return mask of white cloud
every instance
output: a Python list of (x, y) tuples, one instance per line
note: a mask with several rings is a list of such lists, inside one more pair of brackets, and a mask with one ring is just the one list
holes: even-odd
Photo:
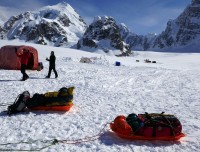
[(0, 16), (1, 24), (4, 24), (2, 23), (6, 21), (12, 16), (18, 14), (19, 10), (14, 8), (4, 7), (0, 6)]
[[(19, 14), (26, 11), (32, 11), (45, 5), (44, 3), (39, 1), (40, 0), (25, 0), (15, 1), (15, 2), (14, 4), (12, 0), (7, 0), (7, 3), (11, 4), (6, 7), (1, 6), (0, 9), (0, 13), (5, 15), (2, 15), (8, 17)], [(11, 5), (12, 4), (14, 5)]]
[(8, 11), (6, 14), (7, 8), (5, 7), (0, 6), (0, 18), (3, 22), (4, 21), (7, 19), (7, 15)]
[[(7, 5), (7, 7), (1, 6), (0, 7), (0, 25), (1, 25), (6, 21), (12, 16), (17, 15), (26, 11), (32, 11), (39, 8), (43, 6), (45, 6), (45, 4), (44, 3), (39, 1), (40, 0), (25, 0), (15, 1), (15, 3), (13, 3), (13, 0), (7, 0), (6, 3), (10, 5)], [(3, 1), (2, 2), (3, 4)]]
[(94, 17), (89, 16), (85, 16), (83, 17), (82, 17), (86, 23), (88, 25), (89, 25), (93, 22), (94, 18)]

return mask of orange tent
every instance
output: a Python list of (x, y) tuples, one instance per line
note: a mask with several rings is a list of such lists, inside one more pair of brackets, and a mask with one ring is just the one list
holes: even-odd
[(16, 54), (15, 51), (16, 48), (19, 55), (22, 54), (23, 49), (29, 50), (31, 56), (28, 61), (27, 69), (36, 70), (37, 70), (38, 66), (38, 53), (36, 49), (30, 46), (13, 46), (7, 45), (9, 46), (3, 46), (0, 50), (0, 69), (17, 70), (19, 70), (21, 66), (20, 59)]

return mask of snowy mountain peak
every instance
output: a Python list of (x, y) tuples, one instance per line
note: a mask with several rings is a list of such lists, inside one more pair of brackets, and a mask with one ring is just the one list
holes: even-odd
[(109, 20), (114, 20), (113, 17), (109, 16), (110, 17), (106, 16), (98, 16), (94, 17), (93, 23), (97, 22), (98, 21), (105, 22)]
[(86, 23), (83, 20), (77, 12), (68, 4), (64, 2), (51, 6), (47, 6), (43, 7), (38, 10), (32, 12), (28, 11), (19, 15), (15, 16), (13, 16), (5, 23), (3, 28), (6, 30), (5, 35), (6, 35), (8, 39), (18, 39), (32, 42), (41, 44), (57, 46), (70, 46), (74, 45), (83, 34), (87, 27)]
[(124, 23), (120, 23), (118, 26), (120, 30), (120, 33), (123, 39), (125, 39), (125, 37), (127, 37), (129, 35), (130, 31)]
[(93, 22), (94, 23), (102, 19), (101, 18), (100, 16), (99, 16), (95, 16)]
[(126, 23), (121, 23), (117, 26), (119, 26), (119, 28), (125, 32), (130, 32), (130, 28), (129, 30), (128, 27), (124, 24)]
[(160, 34), (159, 35), (155, 34), (150, 34), (143, 36), (138, 35), (130, 32), (129, 34), (124, 34), (124, 39), (126, 43), (128, 43), (133, 50), (140, 50), (169, 51), (187, 51), (189, 47), (191, 49), (189, 51), (194, 52), (199, 52), (200, 50), (197, 48), (200, 48), (199, 42), (200, 38), (200, 0), (192, 0), (191, 3), (185, 9), (176, 19), (168, 21), (166, 29)]
[(70, 6), (71, 5), (65, 2), (61, 2), (55, 5), (47, 6), (43, 6), (45, 7), (40, 8), (40, 10), (45, 9), (50, 9), (63, 10), (68, 9), (75, 10)]
[[(120, 30), (116, 22), (112, 17), (104, 16), (96, 16), (94, 19), (93, 23), (91, 23), (84, 34), (84, 36), (78, 41), (77, 48), (80, 49), (80, 48), (83, 49), (86, 47), (92, 48), (98, 50), (102, 50), (107, 53), (110, 53), (111, 50), (118, 50), (115, 53), (112, 51), (112, 54), (119, 55), (129, 55), (130, 53), (130, 49), (128, 45), (124, 42), (120, 33)], [(88, 48), (84, 49), (87, 50), (88, 50)]]
[[(55, 5), (51, 6), (46, 6), (42, 8), (36, 12), (34, 13), (37, 14), (38, 14), (39, 11), (39, 16), (43, 16), (41, 17), (49, 19), (55, 19), (60, 17), (58, 16), (63, 16), (63, 18), (67, 18), (71, 21), (70, 22), (76, 25), (77, 25), (81, 26), (78, 28), (80, 28), (83, 30), (87, 29), (86, 28), (86, 24), (80, 16), (69, 4), (65, 2), (62, 2)], [(85, 27), (83, 28), (82, 29), (81, 27)]]
[[(62, 2), (55, 5), (51, 6), (46, 6), (40, 9), (39, 12), (41, 12), (45, 13), (45, 11), (54, 13), (59, 14), (66, 14), (69, 18), (73, 13), (73, 15), (78, 16), (79, 16), (75, 10), (70, 6), (72, 5), (69, 5), (69, 4), (65, 2)], [(36, 12), (38, 12), (37, 10)]]
[(67, 2), (63, 1), (59, 3), (58, 2), (57, 6), (62, 6), (60, 7), (64, 6), (68, 6), (71, 7)]
[(152, 47), (154, 49), (163, 49), (168, 50), (166, 49), (171, 49), (171, 47), (177, 48), (180, 47), (185, 47), (189, 45), (193, 45), (191, 44), (200, 39), (200, 0), (193, 0), (191, 4), (187, 6), (185, 10), (174, 20), (170, 20), (167, 24), (167, 26), (164, 32), (163, 32), (156, 38)]

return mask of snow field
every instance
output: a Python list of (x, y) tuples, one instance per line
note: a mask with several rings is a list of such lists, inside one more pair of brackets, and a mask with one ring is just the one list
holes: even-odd
[[(98, 134), (99, 132), (106, 123), (113, 121), (116, 116), (121, 115), (127, 115), (131, 113), (142, 113), (146, 112), (153, 113), (159, 113), (163, 112), (176, 115), (183, 125), (183, 132), (188, 136), (177, 142), (153, 141), (129, 141), (121, 139), (109, 130), (108, 124), (104, 133), (98, 140), (76, 144), (77, 145), (60, 143), (42, 150), (43, 152), (68, 151), (95, 152), (93, 151), (105, 152), (110, 151), (115, 152), (119, 151), (130, 152), (144, 152), (148, 151), (155, 152), (185, 151), (184, 152), (198, 151), (200, 143), (198, 139), (200, 135), (200, 113), (199, 108), (200, 88), (199, 84), (200, 80), (200, 71), (199, 69), (200, 61), (196, 60), (200, 55), (198, 54), (182, 54), (147, 52), (137, 52), (135, 56), (127, 58), (105, 57), (98, 54), (94, 54), (65, 48), (56, 48), (30, 44), (26, 44), (37, 48), (39, 52), (39, 57), (44, 65), (44, 70), (40, 72), (36, 71), (28, 71), (30, 79), (24, 82), (18, 81), (21, 77), (20, 71), (0, 70), (0, 104), (12, 103), (18, 95), (27, 89), (32, 96), (35, 93), (45, 93), (49, 91), (55, 91), (65, 86), (75, 86), (74, 105), (68, 113), (58, 112), (29, 111), (15, 115), (10, 117), (5, 114), (6, 106), (0, 106), (0, 135), (1, 133), (0, 143), (13, 143), (21, 141), (43, 140), (58, 139), (74, 140)], [(44, 79), (48, 71), (48, 63), (44, 59), (49, 56), (51, 50), (54, 50), (57, 57), (57, 63), (58, 79), (54, 79), (54, 72), (51, 79)], [(23, 144), (19, 145), (0, 146), (0, 149), (6, 148), (19, 149), (32, 149), (42, 147), (47, 144), (41, 142), (37, 142), (27, 145)], [(92, 63), (80, 63), (79, 60), (82, 56), (102, 58), (97, 61)], [(157, 60), (158, 64), (147, 64), (142, 61), (147, 58)], [(114, 61), (120, 61), (122, 66), (114, 66)], [(2, 46), (11, 43), (10, 41), (1, 41)], [(138, 63), (134, 62), (137, 58), (141, 61)], [(15, 42), (18, 46), (22, 43)]]

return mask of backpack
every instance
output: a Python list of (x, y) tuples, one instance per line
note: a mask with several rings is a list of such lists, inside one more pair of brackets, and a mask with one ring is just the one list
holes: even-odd
[(8, 106), (8, 109), (7, 114), (9, 115), (17, 113), (23, 111), (26, 107), (26, 102), (30, 97), (30, 93), (28, 91), (24, 91), (23, 93), (18, 95), (18, 96), (15, 100), (15, 101), (12, 105)]
[(34, 107), (40, 106), (44, 106), (45, 102), (45, 98), (43, 94), (41, 94), (35, 93), (32, 98), (29, 98), (31, 99), (27, 100), (26, 104), (27, 108), (31, 108), (30, 109)]
[(37, 71), (41, 71), (44, 67), (42, 62), (39, 62), (38, 64)]
[(45, 106), (63, 106), (68, 105), (68, 104), (73, 102), (73, 98), (74, 90), (76, 88), (72, 87), (68, 88), (64, 87), (58, 90), (60, 91), (57, 92), (48, 92), (44, 94), (45, 98)]

